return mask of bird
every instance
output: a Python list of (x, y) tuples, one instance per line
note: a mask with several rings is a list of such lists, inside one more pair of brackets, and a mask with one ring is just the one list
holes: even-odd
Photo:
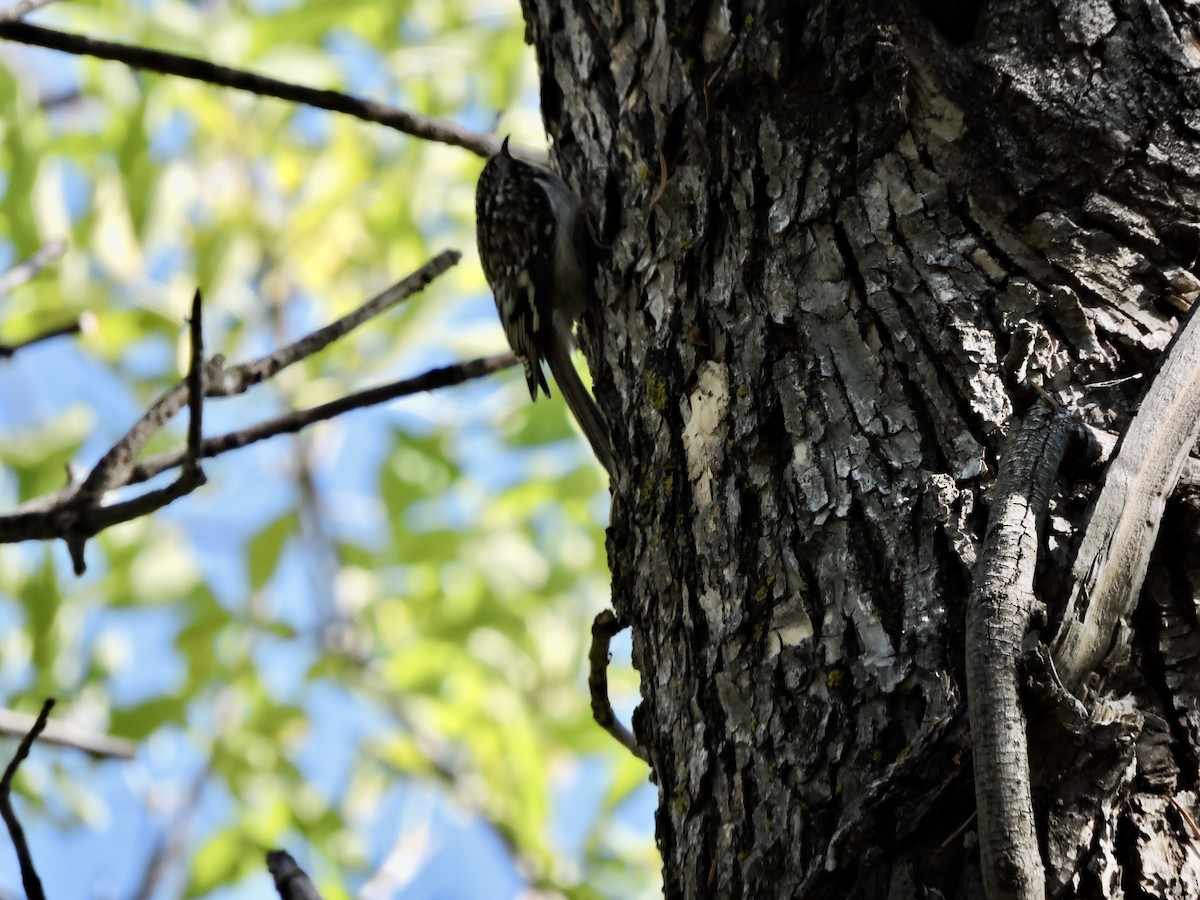
[(599, 407), (582, 382), (571, 359), (574, 324), (587, 308), (597, 302), (594, 286), (586, 272), (591, 235), (585, 204), (558, 174), (547, 168), (512, 156), (506, 136), (499, 151), (486, 162), (476, 188), (477, 238), (482, 269), (495, 297), (496, 308), (509, 345), (522, 364), (532, 400), (538, 400), (539, 390), (549, 397), (551, 392), (541, 363), (547, 364), (571, 411), (601, 464), (611, 476), (614, 464), (609, 431)]

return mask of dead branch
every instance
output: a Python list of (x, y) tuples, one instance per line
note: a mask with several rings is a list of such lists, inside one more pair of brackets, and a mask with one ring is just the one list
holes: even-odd
[(242, 392), (306, 357), (313, 355), (368, 321), (419, 292), (435, 279), (459, 262), (462, 254), (456, 250), (445, 250), (411, 274), (363, 304), (352, 312), (267, 356), (223, 371), (219, 386), (206, 387), (206, 396), (228, 396)]
[(500, 140), (491, 135), (472, 132), (453, 123), (372, 101), (363, 100), (338, 91), (311, 88), (219, 65), (193, 57), (91, 38), (21, 22), (0, 22), (0, 38), (75, 54), (121, 62), (132, 68), (182, 77), (311, 106), (381, 124), (418, 138), (464, 148), (486, 158), (499, 151)]
[(1100, 665), (1112, 646), (1114, 635), (1131, 614), (1147, 570), (1166, 501), (1177, 486), (1185, 462), (1200, 433), (1200, 320), (1192, 313), (1180, 329), (1161, 361), (1106, 471), (1104, 485), (1096, 499), (1072, 571), (1072, 589), (1058, 633), (1051, 646), (1056, 669), (1064, 685), (1073, 692)]
[(190, 358), (189, 371), (186, 379), (189, 410), (189, 418), (185, 460), (183, 466), (183, 474), (195, 476), (200, 473), (200, 450), (202, 439), (202, 416), (204, 392), (204, 380), (203, 376), (204, 364), (202, 326), (202, 306), (201, 293), (198, 288), (194, 294), (190, 321)]

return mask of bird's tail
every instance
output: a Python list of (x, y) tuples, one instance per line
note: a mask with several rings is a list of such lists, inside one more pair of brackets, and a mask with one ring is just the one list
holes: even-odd
[(601, 464), (611, 476), (615, 468), (608, 430), (597, 404), (582, 382), (573, 364), (568, 341), (554, 340), (545, 359), (568, 406)]

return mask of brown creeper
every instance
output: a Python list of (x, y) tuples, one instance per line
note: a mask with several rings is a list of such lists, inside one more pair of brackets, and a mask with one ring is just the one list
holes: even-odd
[(485, 276), (494, 293), (497, 310), (509, 344), (523, 364), (532, 399), (537, 400), (539, 387), (551, 396), (541, 363), (547, 363), (568, 405), (602, 465), (612, 474), (613, 460), (607, 427), (595, 402), (579, 378), (570, 356), (574, 323), (596, 296), (582, 261), (589, 232), (583, 203), (560, 176), (545, 168), (512, 157), (506, 137), (499, 153), (489, 159), (478, 181), (476, 196), (478, 250)]

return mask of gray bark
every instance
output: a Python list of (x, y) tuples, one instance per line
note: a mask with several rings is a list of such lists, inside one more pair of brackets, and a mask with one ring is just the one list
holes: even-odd
[[(1085, 425), (1121, 434), (1160, 353), (1200, 291), (1195, 269), (1200, 246), (1200, 11), (1182, 0), (992, 0), (974, 19), (976, 5), (845, 0), (524, 3), (542, 74), (543, 109), (560, 170), (591, 202), (611, 253), (599, 266), (600, 309), (583, 335), (599, 402), (612, 426), (616, 463), (609, 547), (615, 612), (631, 626), (644, 698), (633, 723), (660, 792), (657, 832), (667, 897), (982, 897), (964, 694), (964, 618), (1004, 437), (1022, 383), (1050, 391)], [(1024, 701), (1034, 813), (1048, 897), (1200, 896), (1197, 852), (1200, 649), (1195, 511), (1169, 504), (1137, 611), (1076, 698), (1062, 691), (1048, 666)], [(1033, 592), (1045, 609), (1031, 638), (1052, 639), (1072, 587), (1070, 560), (1101, 476), (1069, 469), (1059, 477)]]

